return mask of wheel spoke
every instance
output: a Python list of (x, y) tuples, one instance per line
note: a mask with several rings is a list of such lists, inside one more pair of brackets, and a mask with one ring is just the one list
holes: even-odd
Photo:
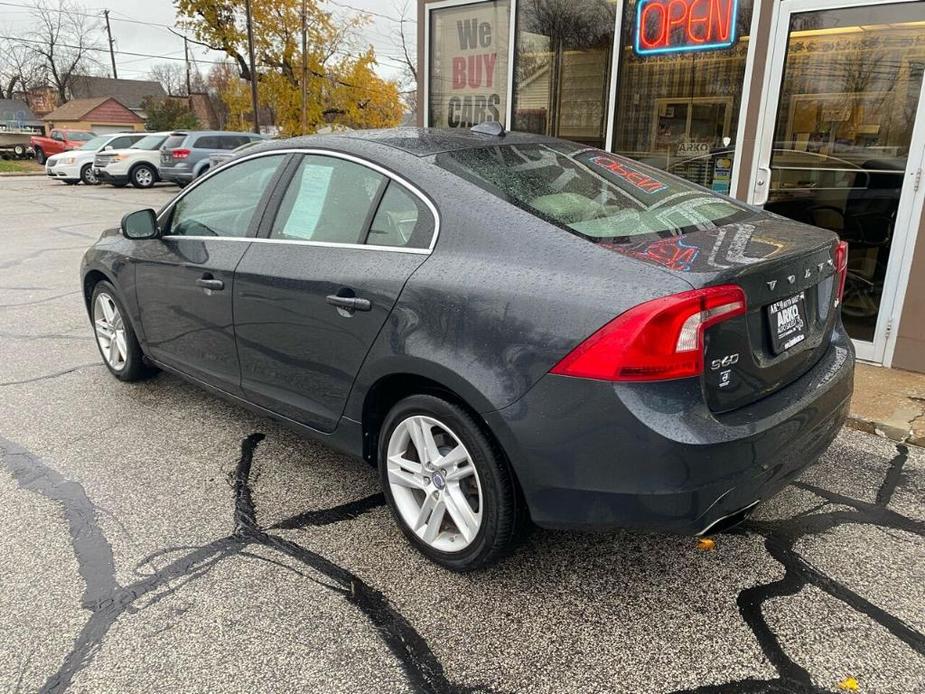
[(117, 339), (113, 338), (110, 342), (109, 347), (109, 356), (108, 358), (110, 365), (115, 366), (118, 362), (118, 343)]
[(434, 495), (428, 494), (420, 508), (416, 520), (414, 521), (413, 530), (417, 531), (425, 525), (430, 517), (436, 503), (436, 499)]
[(469, 464), (462, 466), (448, 472), (446, 476), (447, 482), (458, 482), (475, 474), (475, 470), (472, 464), (470, 462)]
[(393, 455), (388, 458), (389, 463), (402, 469), (410, 473), (417, 475), (421, 474), (423, 471), (423, 467), (420, 463), (408, 460), (401, 455)]
[(112, 336), (111, 328), (105, 320), (100, 319), (95, 322), (95, 326), (98, 337), (107, 340), (111, 340)]
[(116, 334), (115, 339), (118, 349), (119, 356), (122, 361), (125, 361), (127, 357), (127, 346), (124, 331), (117, 331)]
[(468, 460), (468, 453), (463, 445), (458, 444), (437, 462), (437, 465), (445, 469), (458, 465)]
[(412, 434), (412, 438), (423, 462), (436, 462), (441, 456), (433, 435), (432, 424), (423, 418), (418, 418), (412, 422), (412, 432), (417, 432)]
[(423, 538), (426, 542), (431, 543), (436, 539), (440, 531), (442, 523), (447, 507), (443, 497), (435, 502), (434, 506), (423, 532)]
[(479, 521), (458, 485), (447, 486), (447, 492), (444, 496), (446, 509), (457, 528), (463, 536), (467, 543), (473, 539), (478, 529)]
[(427, 488), (422, 477), (403, 470), (390, 468), (388, 471), (388, 476), (390, 483), (405, 487), (412, 489), (418, 489), (423, 490)]
[(97, 299), (101, 302), (101, 306), (105, 318), (108, 323), (112, 325), (115, 312), (114, 306), (106, 296), (102, 296)]

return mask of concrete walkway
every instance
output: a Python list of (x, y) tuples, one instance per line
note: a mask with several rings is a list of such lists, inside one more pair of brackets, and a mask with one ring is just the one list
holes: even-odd
[(925, 447), (925, 374), (879, 367), (859, 362), (856, 367), (854, 392), (848, 426), (894, 440)]

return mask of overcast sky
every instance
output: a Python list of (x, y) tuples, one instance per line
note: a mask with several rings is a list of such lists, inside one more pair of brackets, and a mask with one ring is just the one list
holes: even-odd
[[(152, 64), (172, 59), (182, 64), (184, 42), (161, 25), (175, 26), (176, 17), (175, 10), (171, 0), (78, 0), (90, 14), (108, 8), (117, 51), (134, 53), (157, 54), (166, 58), (147, 58), (116, 54), (119, 77), (140, 79), (146, 76)], [(344, 5), (376, 13), (370, 17), (372, 21), (361, 32), (361, 43), (374, 45), (379, 63), (378, 73), (385, 78), (398, 78), (402, 67), (395, 61), (400, 52), (397, 36), (398, 23), (394, 20), (400, 16), (404, 0), (337, 0), (320, 4), (323, 8), (342, 15), (356, 13)], [(0, 0), (0, 34), (19, 35), (29, 29), (29, 10), (20, 8), (30, 4), (30, 0)], [(205, 61), (221, 60), (222, 55), (190, 43), (192, 58), (201, 60), (199, 67), (205, 74), (211, 65)], [(406, 15), (413, 23), (416, 18), (416, 3), (410, 0)], [(412, 23), (407, 28), (406, 34), (412, 46), (416, 35), (416, 25)], [(98, 58), (109, 74), (109, 55), (101, 52)], [(106, 47), (105, 29), (101, 23), (100, 45)], [(140, 24), (123, 20), (127, 19), (148, 24)]]

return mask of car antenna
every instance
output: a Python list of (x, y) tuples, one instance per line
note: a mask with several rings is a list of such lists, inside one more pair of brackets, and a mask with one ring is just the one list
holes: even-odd
[(503, 137), (506, 131), (503, 124), (498, 121), (485, 121), (470, 128), (471, 132), (499, 137)]

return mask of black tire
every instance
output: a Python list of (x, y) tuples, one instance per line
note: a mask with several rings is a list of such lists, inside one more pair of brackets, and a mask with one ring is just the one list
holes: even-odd
[(94, 339), (96, 329), (93, 318), (94, 308), (99, 296), (104, 293), (112, 299), (122, 317), (127, 351), (124, 366), (119, 369), (115, 369), (111, 366), (99, 340), (95, 339), (96, 343), (104, 364), (113, 376), (121, 381), (130, 382), (142, 380), (150, 376), (158, 370), (144, 362), (143, 354), (127, 312), (116, 290), (110, 282), (103, 280), (95, 284), (91, 297), (90, 307), (91, 325), (94, 330)]
[(146, 163), (142, 163), (137, 165), (130, 171), (129, 176), (130, 182), (135, 188), (144, 189), (151, 188), (157, 182), (158, 178), (157, 170), (152, 166)]
[[(449, 570), (463, 572), (484, 568), (496, 562), (512, 550), (526, 525), (526, 514), (509, 466), (503, 453), (495, 442), (487, 436), (473, 417), (465, 409), (433, 395), (414, 395), (399, 401), (389, 412), (382, 425), (378, 443), (378, 455), (380, 480), (385, 496), (396, 522), (410, 543), (427, 558)], [(413, 415), (426, 415), (448, 426), (467, 450), (477, 473), (482, 493), (481, 524), (472, 542), (459, 552), (447, 552), (436, 549), (417, 536), (404, 520), (397, 506), (388, 481), (387, 454), (390, 437), (400, 423)]]
[(205, 175), (210, 170), (210, 166), (206, 165), (196, 174), (195, 178), (199, 178)]
[(86, 185), (97, 185), (99, 182), (93, 173), (93, 165), (90, 162), (81, 168), (80, 175), (80, 181)]
[(24, 145), (16, 145), (13, 150), (14, 154), (18, 158), (23, 158), (26, 154), (27, 150)]
[(75, 185), (79, 183), (79, 180), (69, 179), (60, 179), (64, 184), (69, 185)]
[(37, 163), (41, 165), (45, 164), (47, 160), (45, 154), (41, 148), (37, 148), (33, 151), (35, 151), (35, 158)]

